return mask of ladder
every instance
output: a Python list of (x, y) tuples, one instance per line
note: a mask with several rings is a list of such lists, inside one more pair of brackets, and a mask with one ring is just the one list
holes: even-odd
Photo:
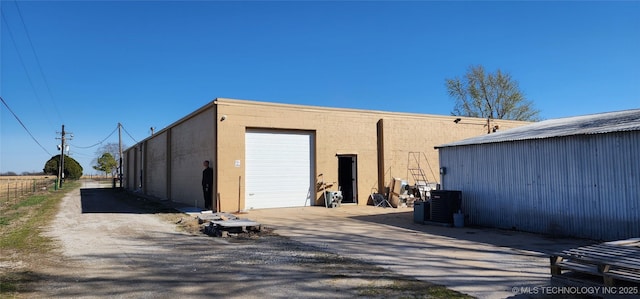
[(424, 158), (424, 161), (430, 169), (434, 179), (433, 183), (437, 183), (437, 179), (431, 168), (426, 156), (423, 152), (409, 152), (408, 154), (407, 171), (413, 179), (415, 183), (416, 188), (419, 190), (421, 198), (426, 199), (427, 197), (426, 193), (432, 189), (436, 189), (430, 185), (425, 173), (422, 167), (422, 161)]

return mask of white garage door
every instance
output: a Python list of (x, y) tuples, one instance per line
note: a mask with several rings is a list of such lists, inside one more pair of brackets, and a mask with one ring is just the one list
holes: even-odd
[(288, 207), (292, 207), (310, 205), (310, 199), (313, 192), (313, 159), (312, 155), (313, 143), (313, 135), (309, 132), (299, 132), (264, 130), (247, 130), (245, 137), (246, 158), (245, 169), (245, 209)]

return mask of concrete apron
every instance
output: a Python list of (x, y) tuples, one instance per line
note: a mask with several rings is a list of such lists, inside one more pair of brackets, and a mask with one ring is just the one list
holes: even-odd
[(566, 249), (596, 243), (588, 240), (552, 238), (534, 234), (503, 230), (465, 227), (459, 228), (413, 223), (413, 208), (384, 208), (369, 206), (344, 206), (336, 208), (308, 207), (252, 210), (239, 216), (259, 222), (264, 226), (274, 228), (278, 234), (346, 256), (370, 262), (398, 273), (445, 286), (451, 289), (480, 298), (504, 298), (517, 295), (527, 288), (550, 286), (549, 254)]

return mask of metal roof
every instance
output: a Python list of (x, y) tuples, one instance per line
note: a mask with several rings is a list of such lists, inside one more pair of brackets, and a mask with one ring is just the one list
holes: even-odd
[(485, 135), (437, 146), (435, 148), (453, 147), (457, 146), (492, 143), (537, 139), (541, 139), (566, 136), (598, 134), (626, 131), (640, 131), (640, 109), (633, 109), (621, 111), (563, 118), (547, 120), (520, 127)]

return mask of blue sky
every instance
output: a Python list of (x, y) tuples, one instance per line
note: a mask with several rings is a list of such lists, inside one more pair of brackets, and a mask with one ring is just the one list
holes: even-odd
[(123, 143), (130, 146), (150, 135), (150, 126), (160, 130), (218, 97), (310, 105), (446, 115), (452, 112), (453, 102), (446, 93), (445, 79), (463, 75), (470, 65), (482, 65), (489, 71), (501, 70), (510, 73), (545, 119), (640, 108), (640, 2), (523, 1), (463, 2), (410, 1), (406, 2), (322, 1), (259, 2), (237, 1), (220, 2), (114, 1), (0, 1), (2, 16), (0, 43), (0, 95), (36, 139), (37, 144), (3, 104), (0, 110), (0, 172), (40, 171), (51, 156), (59, 153), (56, 148), (62, 123), (72, 135), (70, 155), (81, 164), (85, 173), (97, 173), (92, 168), (99, 145), (118, 141), (117, 133), (110, 136), (119, 122), (124, 126)]

